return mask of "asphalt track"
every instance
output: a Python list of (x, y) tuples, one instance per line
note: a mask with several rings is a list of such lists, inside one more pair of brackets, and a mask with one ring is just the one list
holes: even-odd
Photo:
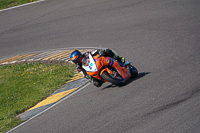
[(12, 131), (12, 133), (30, 132), (42, 132), (63, 133), (67, 132), (76, 133), (80, 132), (103, 133), (119, 132), (134, 133), (200, 133), (200, 66), (200, 44), (200, 0), (170, 0), (166, 1), (160, 0), (69, 0), (46, 0), (46, 1), (6, 11), (0, 12), (0, 57), (5, 58), (24, 53), (52, 49), (71, 47), (108, 47), (116, 51), (120, 55), (124, 56), (127, 60), (132, 61), (134, 66), (138, 68), (139, 74), (138, 78), (129, 82), (126, 86), (120, 87), (111, 86), (107, 83), (99, 88), (95, 88), (92, 84), (45, 112)]

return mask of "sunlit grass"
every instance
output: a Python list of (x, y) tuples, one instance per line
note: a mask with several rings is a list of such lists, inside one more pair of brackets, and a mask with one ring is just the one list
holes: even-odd
[(0, 9), (3, 9), (15, 6), (27, 3), (35, 1), (38, 1), (36, 0), (0, 0)]
[(25, 111), (40, 101), (44, 99), (49, 95), (53, 93), (55, 90), (60, 88), (68, 80), (73, 76), (74, 72), (74, 65), (61, 65), (39, 64), (41, 63), (36, 64), (30, 63), (32, 64), (24, 64), (12, 65), (4, 66), (0, 67), (0, 123), (0, 132), (5, 132), (12, 128), (18, 124), (23, 121), (16, 118), (17, 115)]

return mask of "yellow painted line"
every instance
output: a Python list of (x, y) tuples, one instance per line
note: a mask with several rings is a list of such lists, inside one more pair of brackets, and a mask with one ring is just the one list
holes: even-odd
[(54, 60), (59, 58), (59, 57), (67, 52), (68, 52), (68, 50), (63, 52), (62, 52), (48, 57), (43, 60), (47, 60), (50, 59)]
[[(58, 52), (56, 51), (55, 53), (53, 52), (48, 56), (47, 57), (42, 59), (43, 60), (48, 60), (56, 56), (57, 55), (58, 55), (64, 51), (60, 51)], [(47, 55), (48, 55), (48, 54), (47, 53)]]
[[(75, 51), (73, 50), (75, 49), (71, 50), (67, 50), (57, 54), (44, 58), (43, 60), (47, 60), (52, 59), (50, 60), (58, 59), (65, 58), (69, 56), (70, 56), (71, 52)], [(89, 49), (78, 49), (80, 52), (88, 50)]]
[(71, 54), (71, 52), (75, 51), (73, 50), (67, 50), (61, 53), (52, 59), (59, 59), (67, 57)]
[[(53, 95), (48, 97), (47, 98), (36, 105), (28, 110), (26, 111), (29, 111), (39, 107), (44, 106), (49, 104), (54, 103), (58, 101), (62, 98), (71, 93), (79, 88), (79, 87), (72, 89), (59, 93)], [(80, 73), (76, 73), (72, 79), (66, 82), (67, 83), (74, 81), (79, 79), (84, 78), (82, 74)]]
[(55, 57), (60, 57), (62, 55), (70, 52), (71, 51), (73, 50), (66, 50), (66, 51), (53, 55), (45, 58), (42, 60), (55, 59), (57, 58)]
[(29, 57), (37, 54), (38, 53), (34, 53), (32, 54), (24, 54), (22, 58), (21, 56), (21, 59), (18, 60), (20, 60), (25, 59)]
[(20, 57), (19, 55), (13, 57), (0, 61), (1, 64), (7, 62), (11, 62), (11, 61), (16, 59)]
[(65, 83), (68, 83), (79, 79), (84, 78), (82, 74), (80, 73), (76, 73), (78, 74), (75, 74), (73, 78), (70, 80)]
[(36, 105), (28, 110), (27, 111), (33, 110), (33, 109), (44, 106), (49, 104), (54, 103), (58, 101), (67, 95), (73, 92), (79, 88), (79, 87), (72, 89), (59, 93), (53, 95), (48, 97), (47, 98)]
[[(65, 59), (65, 58), (70, 56), (71, 52), (75, 50), (76, 49), (71, 50), (73, 49), (69, 50), (61, 51), (58, 53), (57, 51), (56, 54), (51, 55), (41, 60), (56, 59)], [(22, 60), (35, 55), (40, 54), (38, 53), (32, 53), (34, 54), (29, 54), (19, 55), (6, 59), (0, 61), (0, 64), (4, 63), (8, 63), (8, 64), (12, 62)], [(91, 49), (77, 49), (81, 52), (87, 51), (89, 50), (93, 50)], [(43, 52), (42, 54), (44, 54)]]
[(29, 57), (35, 55), (36, 53), (32, 54), (30, 54), (18, 55), (4, 60), (0, 61), (0, 64), (7, 62), (9, 63), (14, 61), (18, 61)]

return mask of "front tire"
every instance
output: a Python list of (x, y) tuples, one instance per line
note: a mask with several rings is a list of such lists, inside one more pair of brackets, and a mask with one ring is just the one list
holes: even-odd
[(123, 80), (121, 80), (111, 77), (113, 76), (110, 76), (108, 72), (104, 71), (102, 74), (102, 77), (109, 82), (114, 84), (118, 86), (122, 86), (126, 84), (127, 83)]
[(129, 68), (131, 73), (131, 78), (136, 78), (138, 76), (138, 72), (136, 68), (134, 66), (130, 65), (129, 64)]

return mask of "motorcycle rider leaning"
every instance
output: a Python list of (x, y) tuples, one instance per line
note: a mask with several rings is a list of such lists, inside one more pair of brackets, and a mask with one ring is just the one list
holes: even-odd
[[(73, 62), (74, 62), (76, 66), (76, 70), (82, 74), (83, 74), (84, 77), (88, 79), (92, 78), (91, 79), (91, 80), (94, 85), (94, 86), (99, 87), (104, 83), (104, 82), (93, 77), (89, 76), (85, 70), (85, 69), (82, 68), (82, 59), (90, 54), (89, 53), (89, 52), (87, 52), (83, 54), (81, 54), (81, 52), (77, 50), (76, 50), (72, 52), (70, 56), (70, 58), (72, 61)], [(126, 60), (122, 57), (117, 55), (110, 49), (107, 49), (103, 50), (99, 49), (97, 50), (93, 51), (95, 52), (90, 52), (90, 53), (94, 56), (98, 54), (101, 56), (110, 57), (116, 60), (120, 63), (124, 63), (125, 61)]]

